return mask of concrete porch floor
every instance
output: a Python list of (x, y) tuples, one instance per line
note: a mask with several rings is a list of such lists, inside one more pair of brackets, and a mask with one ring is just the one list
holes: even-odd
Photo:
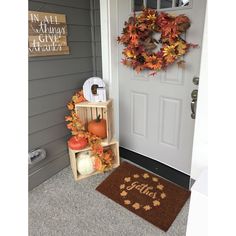
[(186, 235), (186, 229), (189, 206), (189, 199), (179, 214), (167, 233), (160, 230), (151, 224), (107, 198), (94, 189), (112, 172), (104, 174), (96, 175), (78, 182), (74, 181), (70, 167), (67, 167), (31, 191), (29, 193), (29, 236), (36, 236), (41, 235), (46, 236), (59, 236), (63, 235), (70, 236), (114, 236), (119, 235), (126, 236), (182, 236)]

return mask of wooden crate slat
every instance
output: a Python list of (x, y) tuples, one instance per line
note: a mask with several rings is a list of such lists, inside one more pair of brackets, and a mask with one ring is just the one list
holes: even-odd
[(103, 111), (102, 113), (103, 108), (98, 107), (97, 110), (97, 116), (101, 115), (100, 116), (100, 118), (103, 118)]
[(75, 155), (73, 151), (74, 150), (69, 149), (69, 151), (70, 163), (73, 175), (75, 180), (77, 180), (77, 171), (76, 160)]
[[(110, 140), (111, 139), (110, 134), (111, 136), (111, 123), (113, 122), (108, 122), (107, 125), (107, 132), (108, 136), (107, 139)], [(112, 120), (110, 115), (111, 113), (111, 107), (109, 103), (107, 110), (107, 120)]]
[(92, 112), (92, 120), (95, 120), (97, 117), (97, 110), (96, 109), (98, 108), (94, 107), (93, 107), (91, 108)]
[(105, 107), (109, 106), (107, 105), (113, 101), (110, 99), (108, 101), (104, 102), (99, 102), (95, 103), (89, 102), (85, 102), (79, 103), (74, 106), (78, 107), (99, 107), (103, 108), (101, 107), (107, 108)]

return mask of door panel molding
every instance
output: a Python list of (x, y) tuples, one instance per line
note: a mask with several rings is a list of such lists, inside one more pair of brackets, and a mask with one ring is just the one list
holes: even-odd
[(176, 85), (183, 85), (184, 78), (183, 77), (184, 73), (183, 69), (178, 66), (174, 65), (171, 65), (166, 72), (161, 72), (161, 80), (159, 80), (163, 83), (166, 83)]
[(160, 99), (160, 125), (159, 130), (160, 128), (159, 137), (159, 143), (162, 144), (170, 146), (177, 149), (179, 146), (180, 125), (181, 116), (182, 108), (181, 110), (182, 105), (182, 101), (179, 99), (172, 98), (161, 96)]
[(130, 122), (132, 129), (133, 134), (140, 136), (145, 138), (147, 134), (147, 123), (148, 117), (147, 119), (148, 111), (148, 94), (137, 92), (131, 91), (131, 120)]

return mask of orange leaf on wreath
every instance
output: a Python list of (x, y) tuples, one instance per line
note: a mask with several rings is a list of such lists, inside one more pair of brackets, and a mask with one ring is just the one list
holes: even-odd
[(139, 25), (138, 28), (140, 31), (143, 31), (147, 29), (147, 28), (146, 24), (143, 23)]
[(163, 55), (167, 63), (171, 63), (174, 62), (177, 57), (177, 55), (175, 49), (175, 45), (170, 45), (172, 46), (167, 46), (163, 48)]
[(137, 34), (133, 34), (132, 36), (131, 34), (131, 38), (130, 42), (135, 46), (139, 45), (138, 44), (138, 35)]
[(182, 42), (184, 41), (180, 41), (175, 44), (176, 49), (178, 52), (178, 56), (184, 55), (185, 54), (187, 50), (187, 46), (186, 43)]
[(135, 69), (136, 72), (139, 73), (143, 70), (143, 66), (136, 66)]

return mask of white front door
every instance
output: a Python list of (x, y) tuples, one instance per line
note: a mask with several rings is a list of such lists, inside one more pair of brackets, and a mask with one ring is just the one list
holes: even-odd
[[(191, 92), (199, 87), (193, 83), (193, 78), (199, 76), (201, 53), (201, 48), (204, 24), (206, 0), (191, 0), (187, 6), (181, 7), (175, 7), (174, 3), (176, 4), (182, 2), (182, 0), (172, 2), (172, 0), (163, 0), (153, 1), (146, 0), (144, 4), (160, 7), (166, 12), (177, 15), (180, 14), (185, 14), (191, 19), (191, 25), (186, 34), (186, 41), (199, 45), (199, 47), (191, 50), (184, 58), (185, 62), (185, 69), (180, 68), (176, 64), (167, 68), (166, 72), (157, 73), (154, 77), (143, 72), (139, 74), (123, 65), (119, 62), (119, 69), (118, 73), (119, 81), (119, 94), (120, 146), (163, 163), (189, 175), (190, 175), (194, 126), (195, 120), (191, 118)], [(122, 0), (118, 1), (118, 27), (121, 33), (125, 22), (132, 14), (134, 2), (138, 3), (143, 1)], [(119, 46), (119, 61), (121, 61), (122, 55), (122, 46)]]

